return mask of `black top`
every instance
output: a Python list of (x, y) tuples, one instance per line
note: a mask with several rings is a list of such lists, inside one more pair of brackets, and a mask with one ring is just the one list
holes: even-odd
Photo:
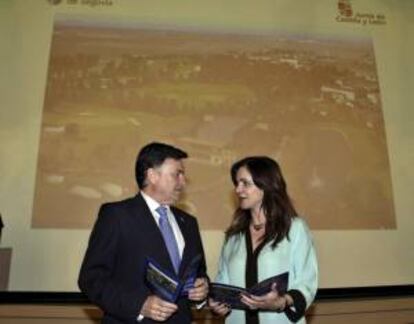
[[(253, 286), (258, 283), (258, 257), (266, 242), (262, 241), (256, 248), (253, 252), (251, 235), (249, 229), (246, 232), (246, 247), (247, 255), (246, 262), (245, 283), (246, 283), (245, 287), (249, 288)], [(304, 296), (300, 291), (295, 289), (292, 289), (288, 291), (293, 300), (293, 309), (287, 306), (284, 311), (289, 320), (293, 322), (297, 322), (299, 320), (304, 316), (306, 309), (306, 301)], [(246, 324), (259, 324), (258, 310), (246, 310), (245, 313), (245, 318)]]
[[(246, 288), (250, 288), (258, 283), (258, 256), (265, 244), (264, 240), (258, 245), (254, 251), (253, 250), (251, 237), (249, 229), (246, 233), (246, 249), (247, 253), (246, 266), (245, 278)], [(246, 324), (259, 324), (258, 310), (247, 310), (245, 313)]]

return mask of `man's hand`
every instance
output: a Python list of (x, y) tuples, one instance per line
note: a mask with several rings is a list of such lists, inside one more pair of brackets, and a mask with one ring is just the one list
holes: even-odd
[(173, 313), (177, 311), (178, 308), (176, 304), (171, 303), (164, 300), (155, 295), (148, 296), (144, 303), (140, 312), (144, 317), (152, 319), (156, 321), (164, 321), (168, 319)]
[(197, 278), (194, 283), (194, 287), (190, 289), (188, 294), (188, 298), (193, 301), (202, 301), (207, 297), (208, 291), (208, 282), (206, 278)]

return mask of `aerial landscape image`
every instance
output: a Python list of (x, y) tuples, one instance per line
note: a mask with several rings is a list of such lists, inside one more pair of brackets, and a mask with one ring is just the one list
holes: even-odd
[(187, 188), (179, 206), (196, 215), (202, 230), (224, 230), (230, 222), (235, 205), (229, 171), (234, 160), (249, 155), (268, 155), (280, 163), (295, 205), (313, 229), (369, 229), (396, 228), (389, 162), (380, 88), (372, 40), (364, 35), (328, 37), (321, 35), (266, 32), (254, 33), (220, 30), (107, 23), (60, 18), (55, 20), (51, 44), (42, 118), (32, 222), (34, 228), (87, 228), (93, 224), (100, 203), (128, 198), (137, 192), (134, 176), (135, 157), (140, 147), (151, 141), (164, 141), (186, 150), (190, 157), (186, 162)]

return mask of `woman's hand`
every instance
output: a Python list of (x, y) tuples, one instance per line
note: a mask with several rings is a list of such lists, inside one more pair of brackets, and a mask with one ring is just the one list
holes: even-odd
[(208, 302), (209, 306), (213, 312), (221, 316), (226, 316), (229, 312), (230, 314), (231, 309), (227, 304), (221, 303), (209, 298)]
[(205, 278), (197, 278), (195, 281), (193, 288), (190, 289), (188, 295), (189, 299), (193, 301), (200, 301), (204, 300), (207, 296), (208, 292), (208, 288), (209, 288), (207, 279)]
[(284, 310), (287, 307), (293, 305), (293, 300), (291, 296), (287, 294), (280, 296), (276, 289), (276, 284), (273, 284), (270, 292), (262, 296), (259, 296), (242, 294), (241, 301), (245, 304), (252, 310), (262, 309), (265, 310), (272, 310), (280, 312)]

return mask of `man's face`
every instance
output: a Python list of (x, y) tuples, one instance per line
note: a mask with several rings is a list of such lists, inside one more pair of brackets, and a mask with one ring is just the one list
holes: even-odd
[(152, 195), (153, 194), (155, 199), (161, 204), (171, 205), (177, 202), (185, 186), (185, 172), (184, 165), (182, 160), (178, 160), (167, 158), (161, 166), (151, 169), (151, 173), (149, 177), (149, 181), (151, 186)]

